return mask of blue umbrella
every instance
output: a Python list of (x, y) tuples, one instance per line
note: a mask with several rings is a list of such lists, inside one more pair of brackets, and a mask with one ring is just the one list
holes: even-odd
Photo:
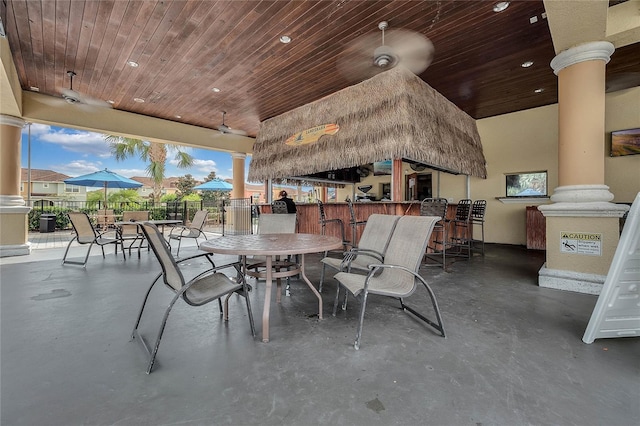
[(223, 191), (231, 191), (233, 188), (233, 186), (227, 182), (220, 179), (214, 179), (204, 183), (200, 185), (194, 187), (193, 189), (200, 190)]
[(100, 171), (64, 180), (64, 183), (78, 186), (97, 187), (103, 187), (105, 192), (105, 206), (107, 201), (107, 188), (137, 188), (142, 186), (142, 184), (138, 182), (118, 174), (105, 169), (105, 170)]

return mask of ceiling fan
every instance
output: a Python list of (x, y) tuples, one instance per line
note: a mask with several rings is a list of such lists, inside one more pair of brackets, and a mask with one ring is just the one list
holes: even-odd
[(73, 90), (73, 79), (76, 74), (74, 71), (67, 71), (67, 75), (69, 76), (70, 80), (70, 89), (61, 89), (61, 93), (62, 97), (67, 103), (71, 104), (75, 104), (93, 106), (107, 108), (112, 108), (111, 104), (105, 101), (98, 99), (96, 99), (88, 95), (80, 93), (80, 92)]
[(237, 129), (233, 129), (225, 124), (225, 119), (226, 111), (222, 111), (222, 124), (217, 127), (217, 129), (220, 133), (225, 134), (233, 134), (242, 136), (246, 136), (248, 132), (241, 130)]
[(343, 52), (338, 61), (339, 71), (346, 77), (368, 78), (382, 71), (401, 65), (418, 75), (428, 68), (433, 59), (435, 50), (433, 44), (428, 38), (417, 32), (401, 29), (389, 29), (388, 21), (383, 21), (378, 24), (378, 28), (382, 33), (380, 38), (377, 33), (368, 33), (352, 41)]

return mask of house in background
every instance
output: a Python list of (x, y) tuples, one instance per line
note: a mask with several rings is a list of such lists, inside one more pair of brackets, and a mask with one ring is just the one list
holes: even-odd
[[(138, 176), (129, 178), (142, 184), (143, 186), (137, 189), (138, 194), (143, 198), (152, 198), (153, 194), (153, 183), (152, 179), (148, 177), (143, 177)], [(177, 184), (179, 180), (179, 177), (170, 177), (163, 180), (162, 187), (162, 195), (166, 195), (175, 194), (178, 192)]]
[(22, 168), (21, 172), (20, 195), (26, 200), (31, 199), (31, 205), (36, 205), (41, 204), (45, 206), (52, 205), (56, 202), (64, 201), (69, 202), (86, 202), (87, 188), (85, 187), (65, 184), (63, 181), (71, 177), (51, 170), (35, 169), (31, 169), (30, 188), (29, 185), (29, 172), (27, 168)]

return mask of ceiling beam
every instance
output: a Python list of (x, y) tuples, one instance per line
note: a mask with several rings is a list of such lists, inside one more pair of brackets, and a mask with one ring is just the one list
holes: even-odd
[(544, 0), (545, 9), (552, 37), (555, 52), (558, 53), (580, 44), (597, 41), (609, 41), (617, 48), (632, 44), (640, 41), (640, 0), (633, 0), (610, 7), (608, 0), (593, 0), (577, 2), (573, 0)]
[(63, 99), (31, 92), (25, 90), (22, 94), (23, 102), (22, 118), (28, 121), (113, 135), (129, 137), (163, 143), (180, 145), (226, 152), (238, 152), (252, 154), (254, 138), (230, 134), (223, 134), (215, 130), (127, 112), (109, 108), (91, 107), (67, 103)]

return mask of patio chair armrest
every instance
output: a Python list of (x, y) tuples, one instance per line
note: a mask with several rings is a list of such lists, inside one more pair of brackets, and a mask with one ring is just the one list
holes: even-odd
[(349, 251), (357, 256), (358, 255), (365, 255), (376, 258), (378, 260), (382, 262), (384, 259), (384, 255), (376, 250), (368, 249), (354, 248)]
[(371, 277), (375, 276), (380, 269), (398, 269), (406, 272), (412, 275), (420, 281), (426, 284), (424, 280), (419, 274), (412, 270), (400, 265), (384, 264), (372, 264), (368, 265), (369, 271), (365, 280), (364, 289), (368, 289), (369, 281)]

